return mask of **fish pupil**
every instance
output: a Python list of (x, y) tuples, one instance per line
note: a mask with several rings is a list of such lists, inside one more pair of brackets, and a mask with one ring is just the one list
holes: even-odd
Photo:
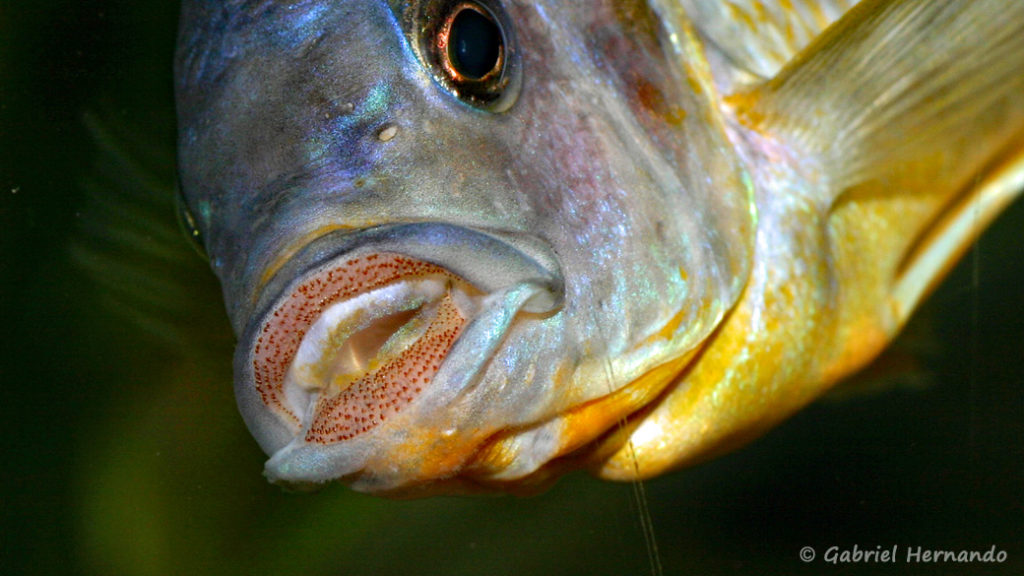
[(501, 31), (494, 21), (474, 9), (462, 9), (453, 19), (451, 25), (449, 48), (449, 57), (456, 71), (471, 80), (480, 80), (497, 66), (503, 42)]

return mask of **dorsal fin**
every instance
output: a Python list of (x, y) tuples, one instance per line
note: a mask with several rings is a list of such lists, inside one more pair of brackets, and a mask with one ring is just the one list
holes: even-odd
[(740, 68), (764, 79), (772, 77), (801, 50), (808, 45), (830, 25), (856, 4), (858, 0), (782, 0), (778, 1), (752, 0), (682, 0), (683, 6), (701, 34)]

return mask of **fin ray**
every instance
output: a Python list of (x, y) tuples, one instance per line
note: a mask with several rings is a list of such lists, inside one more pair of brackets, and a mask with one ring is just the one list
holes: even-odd
[(84, 121), (96, 144), (97, 154), (93, 169), (80, 181), (88, 199), (81, 215), (75, 241), (69, 246), (70, 258), (99, 291), (97, 299), (105, 312), (165, 345), (178, 349), (195, 345), (198, 333), (189, 326), (208, 316), (196, 294), (205, 287), (210, 303), (209, 310), (216, 310), (216, 287), (202, 260), (196, 256), (175, 220), (174, 154), (171, 147), (137, 135), (137, 131), (117, 124), (113, 114), (86, 113)]
[(990, 0), (935, 2), (920, 0), (893, 2), (865, 0), (816, 40), (812, 46), (774, 78), (749, 93), (731, 99), (743, 123), (797, 142), (805, 151), (821, 158), (832, 180), (834, 194), (865, 180), (887, 177), (913, 163), (935, 163), (937, 159), (978, 165), (984, 162), (1024, 125), (1024, 12), (1024, 3)]
[(761, 0), (682, 0), (682, 4), (701, 34), (720, 50), (737, 66), (763, 79), (772, 77), (802, 49), (855, 4), (858, 0), (785, 0), (772, 2)]

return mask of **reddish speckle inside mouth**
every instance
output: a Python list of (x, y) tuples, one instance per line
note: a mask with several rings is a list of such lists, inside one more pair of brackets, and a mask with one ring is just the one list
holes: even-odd
[(399, 357), (364, 376), (336, 396), (329, 398), (322, 397), (318, 399), (314, 420), (306, 436), (307, 442), (326, 444), (349, 439), (374, 427), (399, 411), (416, 397), (430, 381), (461, 332), (466, 320), (454, 305), (450, 296), (446, 295), (440, 303), (435, 317), (424, 335)]
[[(320, 315), (334, 303), (357, 296), (399, 281), (436, 276), (455, 278), (439, 266), (396, 254), (381, 253), (357, 257), (324, 269), (302, 282), (277, 306), (260, 327), (251, 354), (254, 384), (264, 404), (297, 431), (301, 428), (300, 416), (287, 403), (284, 388), (285, 377), (307, 332)], [(364, 376), (338, 395), (318, 399), (313, 424), (307, 436), (307, 441), (325, 443), (347, 439), (368, 430), (408, 404), (431, 379), (466, 322), (447, 294), (438, 304), (438, 310), (426, 333), (398, 357)]]

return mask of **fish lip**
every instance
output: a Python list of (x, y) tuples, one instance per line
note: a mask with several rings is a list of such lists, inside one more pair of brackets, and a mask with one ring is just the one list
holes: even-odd
[[(427, 221), (384, 225), (354, 230), (335, 230), (313, 240), (300, 249), (263, 287), (257, 300), (244, 317), (262, 319), (297, 280), (334, 260), (345, 258), (366, 248), (375, 252), (392, 252), (441, 266), (485, 292), (495, 292), (510, 285), (530, 282), (542, 287), (549, 298), (532, 301), (524, 310), (545, 314), (562, 307), (564, 296), (564, 281), (558, 259), (549, 243), (538, 237), (519, 231), (482, 228)], [(473, 262), (460, 262), (457, 257), (460, 253), (473, 255)], [(245, 329), (248, 334), (257, 322), (249, 321)]]
[(309, 490), (331, 481), (342, 481), (358, 491), (387, 493), (419, 486), (433, 485), (451, 477), (452, 471), (475, 454), (478, 444), (471, 431), (468, 439), (439, 428), (437, 414), (443, 414), (442, 420), (449, 426), (451, 416), (459, 413), (459, 397), (479, 379), (490, 363), (489, 359), (504, 339), (504, 335), (522, 307), (540, 287), (525, 282), (492, 295), (492, 305), (486, 306), (465, 327), (461, 336), (454, 342), (447, 361), (442, 363), (433, 380), (418, 399), (391, 420), (391, 424), (343, 441), (324, 444), (307, 442), (304, 431), (277, 449), (268, 451), (269, 457), (263, 473), (270, 482), (290, 489)]
[(251, 316), (235, 354), (235, 391), (240, 411), (254, 437), (267, 454), (276, 455), (287, 446), (295, 444), (303, 435), (267, 409), (257, 392), (250, 366), (252, 345), (261, 326), (293, 289), (332, 263), (359, 256), (385, 252), (403, 255), (442, 267), (483, 293), (492, 294), (525, 288), (529, 296), (516, 304), (516, 310), (549, 315), (562, 307), (564, 283), (557, 258), (546, 242), (534, 236), (514, 231), (484, 230), (442, 223), (425, 222), (381, 226), (353, 231), (344, 230), (331, 232), (308, 243), (275, 274), (263, 289), (254, 309), (260, 312)]

